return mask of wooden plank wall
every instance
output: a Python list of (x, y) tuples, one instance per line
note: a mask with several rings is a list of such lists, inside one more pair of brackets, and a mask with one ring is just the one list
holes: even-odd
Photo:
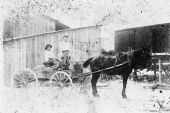
[(11, 38), (24, 36), (37, 34), (39, 33), (43, 33), (55, 31), (56, 23), (54, 20), (46, 18), (42, 16), (32, 16), (27, 20), (19, 20), (14, 21), (6, 19), (4, 22), (5, 23), (4, 26), (4, 34), (3, 34), (5, 39), (7, 38)]
[(71, 51), (70, 55), (72, 60), (72, 64), (76, 62), (84, 61), (90, 57), (93, 56), (98, 55), (100, 50), (101, 42), (100, 33), (101, 31), (100, 26), (92, 26), (94, 27), (81, 28), (77, 29), (67, 30), (42, 34), (26, 37), (18, 38), (20, 39), (9, 40), (4, 41), (3, 45), (4, 49), (4, 54), (5, 60), (4, 69), (5, 73), (4, 77), (5, 81), (5, 85), (9, 85), (11, 76), (16, 72), (23, 69), (27, 67), (28, 68), (32, 69), (36, 66), (42, 64), (44, 61), (44, 49), (46, 44), (48, 43), (53, 45), (53, 48), (59, 48), (59, 44), (62, 40), (63, 35), (68, 35), (70, 44), (71, 44)]

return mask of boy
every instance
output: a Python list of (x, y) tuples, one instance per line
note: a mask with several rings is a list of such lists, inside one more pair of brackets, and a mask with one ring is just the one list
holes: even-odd
[(52, 51), (52, 45), (48, 44), (47, 44), (45, 48), (45, 61), (44, 65), (47, 67), (51, 67), (51, 66), (57, 69), (58, 65), (58, 61), (56, 57)]

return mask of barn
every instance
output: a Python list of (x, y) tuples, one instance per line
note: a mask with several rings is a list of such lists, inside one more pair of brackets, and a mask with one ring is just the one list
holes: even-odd
[[(71, 54), (72, 59), (71, 64), (73, 69), (73, 65), (77, 62), (81, 62), (92, 56), (95, 56), (99, 54), (102, 47), (103, 40), (102, 35), (102, 27), (104, 26), (99, 25), (97, 26), (92, 26), (80, 28), (55, 31), (51, 31), (43, 33), (35, 34), (28, 36), (24, 36), (9, 38), (5, 38), (4, 43), (3, 41), (4, 55), (5, 60), (4, 65), (4, 70), (5, 74), (4, 79), (6, 85), (9, 85), (11, 76), (16, 72), (21, 70), (25, 68), (29, 68), (32, 69), (36, 66), (42, 64), (44, 61), (44, 48), (47, 43), (48, 43), (52, 44), (54, 48), (59, 48), (59, 44), (62, 40), (63, 35), (67, 35), (69, 38), (69, 42), (71, 45)], [(116, 52), (117, 51), (127, 51), (129, 46), (133, 49), (135, 49), (143, 47), (149, 47), (156, 53), (169, 52), (169, 30), (169, 23), (165, 23), (167, 24), (163, 24), (147, 26), (132, 28), (124, 29), (115, 31), (115, 35), (113, 40)]]
[(125, 29), (120, 30), (116, 31), (115, 32), (115, 36), (114, 40), (115, 44), (115, 50), (118, 51), (127, 51), (129, 46), (130, 47), (133, 49), (135, 49), (143, 47), (150, 47), (154, 53), (157, 53), (170, 52), (169, 48), (170, 46), (170, 23), (165, 23), (163, 24), (153, 25), (147, 26), (137, 27)]
[(72, 66), (69, 68), (73, 68), (73, 65), (77, 62), (81, 62), (92, 56), (98, 55), (100, 51), (101, 45), (101, 26), (88, 26), (90, 27), (86, 27), (74, 29), (70, 29), (55, 31), (37, 34), (26, 36), (17, 37), (5, 39), (3, 42), (4, 56), (4, 77), (5, 85), (10, 85), (10, 80), (13, 75), (17, 72), (26, 68), (32, 69), (38, 65), (39, 65), (43, 64), (45, 59), (44, 52), (45, 45), (49, 43), (53, 45), (53, 48), (59, 48), (59, 43), (63, 40), (62, 37), (66, 35), (68, 36), (70, 45), (71, 45), (71, 52), (70, 54), (71, 58), (71, 62), (70, 62)]

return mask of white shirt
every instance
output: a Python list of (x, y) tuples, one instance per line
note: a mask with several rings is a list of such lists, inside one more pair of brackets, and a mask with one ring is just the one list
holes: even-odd
[(70, 43), (66, 42), (61, 42), (60, 45), (60, 50), (62, 51), (67, 50), (71, 51), (71, 48)]
[(56, 58), (56, 57), (52, 51), (45, 50), (45, 61), (47, 61), (51, 58)]

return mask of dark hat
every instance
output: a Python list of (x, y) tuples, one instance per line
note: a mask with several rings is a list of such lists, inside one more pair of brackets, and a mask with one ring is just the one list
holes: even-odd
[(64, 35), (63, 38), (68, 38), (68, 36), (66, 35)]
[(65, 52), (71, 52), (68, 50), (63, 50), (62, 53)]
[(50, 44), (46, 44), (45, 50), (46, 49), (49, 47), (53, 48), (52, 47), (52, 45)]

